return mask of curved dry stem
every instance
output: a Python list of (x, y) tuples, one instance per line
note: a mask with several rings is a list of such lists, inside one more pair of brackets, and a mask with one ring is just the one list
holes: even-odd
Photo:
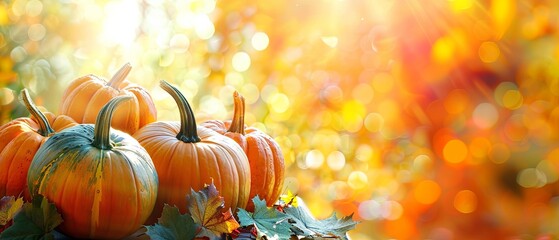
[(45, 137), (47, 137), (55, 132), (50, 125), (47, 118), (46, 117), (36, 106), (32, 100), (26, 88), (21, 91), (21, 101), (23, 102), (27, 109), (30, 113), (36, 120), (39, 125), (38, 133)]
[(130, 63), (126, 63), (115, 73), (111, 79), (107, 84), (109, 86), (113, 88), (118, 89), (119, 85), (123, 82), (130, 72), (132, 67)]
[(181, 121), (181, 128), (179, 132), (176, 137), (180, 140), (187, 143), (193, 143), (201, 141), (197, 133), (197, 126), (195, 118), (192, 109), (183, 94), (175, 87), (171, 85), (163, 79), (160, 83), (161, 88), (170, 94), (174, 99), (177, 104), (179, 110)]

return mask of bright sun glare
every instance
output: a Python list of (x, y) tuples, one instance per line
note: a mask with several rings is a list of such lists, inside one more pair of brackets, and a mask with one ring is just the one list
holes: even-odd
[(141, 15), (139, 3), (137, 0), (121, 0), (119, 1), (111, 2), (107, 3), (104, 9), (105, 19), (103, 26), (102, 40), (110, 44), (118, 44), (124, 46), (133, 42), (137, 35), (140, 27), (141, 19)]

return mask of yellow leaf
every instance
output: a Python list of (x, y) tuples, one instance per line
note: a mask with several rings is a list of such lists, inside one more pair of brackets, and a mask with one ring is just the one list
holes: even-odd
[(280, 196), (280, 201), (285, 203), (286, 204), (290, 205), (294, 207), (298, 207), (297, 196), (298, 195), (294, 195), (289, 189), (287, 193), (288, 194), (284, 194)]
[(4, 196), (0, 201), (0, 225), (6, 225), (21, 209), (23, 205), (23, 198), (21, 197), (16, 200), (14, 196)]

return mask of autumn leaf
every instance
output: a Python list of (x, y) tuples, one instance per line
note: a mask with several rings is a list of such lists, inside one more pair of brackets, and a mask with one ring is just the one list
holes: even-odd
[(193, 239), (196, 235), (197, 226), (191, 216), (188, 214), (181, 215), (177, 207), (172, 207), (166, 204), (165, 204), (163, 209), (162, 214), (157, 223), (153, 226), (146, 226), (147, 230), (146, 234), (152, 239), (163, 239), (167, 240), (180, 239)]
[(16, 200), (14, 196), (5, 196), (0, 199), (0, 225), (5, 225), (14, 218), (15, 215), (20, 211), (22, 206), (23, 206), (23, 198), (21, 197)]
[(282, 194), (280, 197), (280, 204), (282, 205), (286, 205), (296, 207), (298, 206), (297, 197), (297, 195), (293, 194), (289, 189), (287, 193), (288, 194)]
[(195, 223), (199, 224), (201, 228), (198, 233), (197, 237), (207, 237), (211, 239), (220, 236), (224, 233), (230, 233), (239, 227), (239, 223), (235, 219), (230, 209), (224, 210), (224, 202), (223, 197), (220, 196), (214, 184), (213, 183), (196, 192), (191, 189), (191, 194), (187, 196), (188, 208), (190, 214), (194, 220)]
[(16, 214), (20, 211), (23, 205), (23, 198), (21, 197), (16, 200), (14, 196), (5, 196), (0, 199), (0, 233), (4, 231), (6, 229), (11, 226), (12, 222), (12, 220)]
[(256, 226), (259, 237), (265, 236), (269, 239), (290, 239), (291, 235), (290, 229), (291, 225), (287, 222), (288, 215), (279, 211), (275, 208), (271, 208), (267, 207), (265, 200), (262, 200), (257, 196), (253, 198), (253, 202), (255, 206), (255, 210), (253, 214), (243, 209), (239, 209), (238, 214), (239, 220), (242, 226), (248, 226), (252, 225)]
[(306, 236), (319, 237), (332, 237), (344, 239), (347, 239), (346, 234), (349, 230), (354, 229), (358, 222), (353, 221), (351, 215), (338, 219), (334, 212), (329, 218), (322, 220), (318, 220), (314, 217), (301, 199), (298, 200), (299, 206), (297, 207), (292, 207), (284, 208), (285, 213), (289, 215), (291, 221), (294, 227), (293, 231)]
[(31, 203), (25, 203), (23, 206), (23, 210), (18, 213), (14, 218), (13, 225), (0, 234), (0, 239), (11, 239), (15, 240), (22, 239), (55, 239), (52, 230), (63, 222), (61, 215), (58, 213), (55, 205), (48, 202), (48, 200), (41, 195), (38, 195), (33, 198)]

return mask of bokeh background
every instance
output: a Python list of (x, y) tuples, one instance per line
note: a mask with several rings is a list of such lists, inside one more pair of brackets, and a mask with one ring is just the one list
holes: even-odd
[(198, 120), (231, 119), (233, 109), (232, 92), (236, 90), (245, 96), (247, 105), (246, 123), (266, 131), (280, 143), (286, 159), (287, 173), (285, 188), (299, 195), (319, 219), (336, 212), (339, 216), (352, 214), (361, 223), (349, 234), (354, 239), (556, 239), (559, 233), (559, 34), (559, 2), (552, 0), (300, 0), (271, 1), (216, 0), (104, 0), (3, 0), (0, 5), (0, 124), (28, 113), (17, 100), (19, 91), (24, 87), (30, 90), (36, 102), (53, 112), (57, 112), (62, 93), (72, 79), (91, 73), (108, 78), (124, 63), (131, 62), (133, 69), (128, 79), (147, 88), (155, 99), (160, 120), (179, 120), (174, 102), (158, 86), (159, 80), (164, 79), (180, 87), (192, 104)]

